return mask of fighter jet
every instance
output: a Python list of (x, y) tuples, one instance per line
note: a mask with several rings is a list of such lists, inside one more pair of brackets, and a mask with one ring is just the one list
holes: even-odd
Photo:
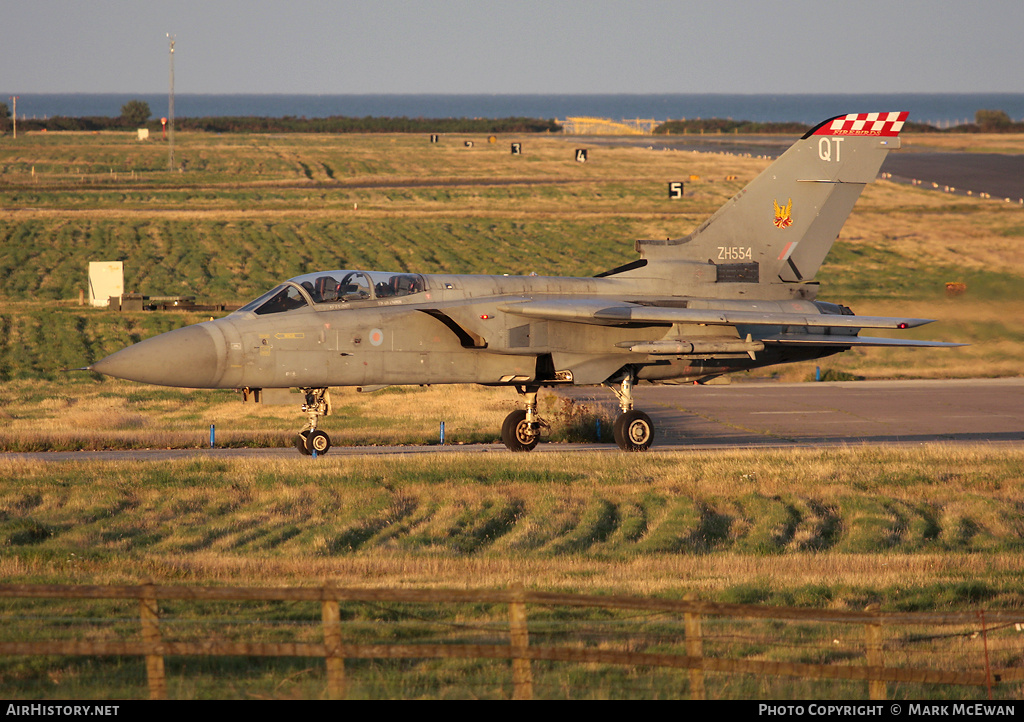
[(112, 354), (88, 367), (102, 374), (156, 385), (239, 390), (256, 397), (270, 389), (300, 389), (307, 421), (294, 440), (301, 453), (326, 454), (332, 443), (318, 422), (330, 412), (329, 388), (470, 383), (515, 388), (525, 401), (503, 421), (500, 438), (511, 451), (533, 450), (548, 426), (538, 413), (537, 394), (542, 387), (605, 385), (617, 396), (621, 410), (613, 424), (614, 440), (623, 451), (646, 451), (656, 435), (649, 415), (634, 408), (633, 389), (638, 382), (684, 383), (766, 366), (821, 358), (856, 347), (885, 346), (941, 347), (959, 344), (860, 336), (861, 329), (907, 329), (931, 322), (927, 319), (856, 316), (847, 306), (817, 300), (819, 286), (813, 279), (865, 185), (874, 180), (888, 151), (898, 149), (907, 112), (841, 115), (815, 126), (696, 230), (679, 240), (637, 240), (638, 259), (590, 278), (531, 276), (425, 274), (354, 269), (314, 272), (289, 279), (224, 318), (167, 332)]

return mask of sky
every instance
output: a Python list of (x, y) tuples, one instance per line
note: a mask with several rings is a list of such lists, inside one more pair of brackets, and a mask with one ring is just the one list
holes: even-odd
[(408, 93), (536, 94), (601, 93), (804, 93), (1024, 92), (1024, 2), (1018, 0), (629, 0), (160, 0), (0, 0), (0, 93), (160, 93), (169, 88), (169, 33), (175, 37), (175, 90), (179, 93), (286, 93), (319, 94)]

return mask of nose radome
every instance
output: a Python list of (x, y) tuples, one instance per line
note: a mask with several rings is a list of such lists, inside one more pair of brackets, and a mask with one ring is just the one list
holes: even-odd
[(93, 364), (89, 369), (105, 375), (156, 385), (199, 388), (216, 388), (224, 370), (224, 340), (221, 332), (210, 323), (185, 327), (156, 336), (117, 352)]

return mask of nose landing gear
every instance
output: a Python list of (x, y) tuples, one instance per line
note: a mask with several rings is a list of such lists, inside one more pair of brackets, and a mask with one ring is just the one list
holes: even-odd
[(331, 446), (330, 438), (327, 433), (317, 428), (319, 418), (330, 414), (331, 408), (330, 396), (327, 388), (302, 388), (306, 398), (301, 410), (307, 414), (307, 425), (300, 430), (295, 438), (295, 446), (302, 453), (306, 455), (322, 455), (327, 453)]
[(542, 430), (550, 427), (537, 413), (537, 395), (540, 387), (534, 386), (527, 387), (517, 387), (518, 392), (526, 398), (526, 410), (519, 409), (510, 413), (503, 422), (501, 433), (502, 441), (508, 449), (515, 452), (532, 450), (537, 444), (540, 438)]

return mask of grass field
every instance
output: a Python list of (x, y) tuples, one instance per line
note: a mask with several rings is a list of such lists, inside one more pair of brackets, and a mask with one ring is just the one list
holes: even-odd
[[(877, 603), (885, 612), (1020, 609), (1024, 451), (935, 445), (921, 448), (623, 454), (450, 455), (218, 461), (60, 463), (0, 459), (0, 509), (0, 574), (7, 581), (54, 584), (134, 584), (144, 581), (181, 585), (505, 588), (518, 583), (537, 590), (681, 598), (689, 594), (708, 601), (851, 610)], [(175, 698), (322, 696), (323, 665), (304, 661), (180, 660), (170, 664)], [(24, 697), (131, 697), (145, 694), (142, 660), (10, 659), (0, 665), (0, 687)], [(352, 667), (357, 696), (506, 697), (510, 690), (506, 664), (426, 662)], [(173, 638), (240, 637), (268, 641), (317, 634), (317, 608), (294, 604), (220, 604), (198, 611), (183, 603), (164, 603)], [(483, 604), (443, 610), (394, 605), (346, 606), (346, 630), (368, 640), (416, 641), (496, 623), (503, 612)], [(132, 609), (110, 602), (5, 602), (1, 606), (10, 620), (0, 638), (132, 635)], [(538, 665), (537, 673), (545, 698), (677, 698), (686, 694), (685, 674), (608, 668)], [(809, 624), (744, 623), (731, 633), (734, 657), (844, 662), (843, 655), (828, 651), (838, 634)], [(727, 698), (860, 698), (864, 684), (817, 687), (809, 682), (724, 675), (709, 682), (712, 696)], [(587, 615), (557, 608), (531, 614), (535, 644), (574, 638)], [(595, 621), (650, 645), (674, 623), (655, 615), (599, 615)], [(979, 651), (952, 639), (914, 664), (977, 669)], [(978, 690), (908, 685), (891, 688), (892, 698), (973, 697)], [(1019, 663), (1018, 643), (993, 629), (992, 651), (1004, 666)], [(891, 649), (915, 656), (933, 644), (930, 634), (894, 636)], [(997, 696), (1016, 694), (1004, 684)]]
[(504, 586), (514, 581), (565, 591), (679, 595), (696, 591), (725, 602), (753, 595), (760, 601), (798, 605), (812, 603), (806, 593), (827, 593), (829, 605), (854, 609), (874, 601), (893, 609), (942, 608), (959, 604), (955, 584), (973, 580), (985, 587), (984, 600), (996, 607), (1020, 604), (1024, 451), (980, 447), (940, 446), (915, 449), (865, 449), (622, 454), (446, 455), (423, 457), (327, 457), (314, 463), (302, 457), (272, 460), (62, 463), (1, 459), (0, 541), (7, 550), (1, 563), (4, 578), (46, 582), (126, 583), (142, 578), (245, 584), (271, 584), (333, 581), (359, 585)]
[[(928, 447), (914, 450), (848, 450), (627, 455), (445, 456), (428, 459), (324, 457), (261, 462), (104, 462), (59, 464), (0, 459), (0, 576), (9, 581), (68, 583), (309, 584), (501, 587), (521, 581), (533, 588), (678, 597), (689, 592), (713, 600), (857, 609), (874, 602), (888, 609), (1016, 608), (1020, 607), (1024, 461), (1018, 449)], [(296, 407), (253, 407), (238, 403), (237, 393), (161, 389), (69, 371), (152, 334), (208, 318), (201, 314), (111, 312), (77, 306), (90, 260), (125, 260), (127, 289), (153, 295), (195, 294), (202, 303), (242, 303), (287, 277), (319, 268), (364, 267), (392, 270), (590, 275), (634, 259), (634, 239), (684, 236), (767, 164), (758, 158), (598, 147), (584, 165), (572, 160), (579, 138), (446, 136), (434, 146), (419, 136), (268, 136), (179, 134), (176, 155), (184, 170), (168, 173), (166, 147), (112, 134), (34, 134), (0, 141), (0, 446), (9, 450), (200, 446), (215, 422), (220, 445), (283, 445), (301, 422)], [(1024, 346), (1024, 208), (879, 181), (867, 189), (819, 276), (823, 299), (851, 305), (859, 314), (901, 314), (941, 320), (908, 336), (971, 343), (968, 348), (936, 351), (866, 350), (829, 358), (829, 370), (867, 378), (1017, 376)], [(509, 390), (461, 388), (335, 392), (336, 414), (325, 421), (337, 443), (434, 443), (443, 416), (449, 443), (491, 441), (517, 397)], [(102, 686), (112, 667), (65, 661), (0, 668), (0, 687), (25, 696), (119, 693)], [(911, 139), (907, 142), (958, 144), (1020, 152), (1024, 138)], [(590, 410), (566, 408), (553, 395), (541, 401), (568, 426)], [(798, 365), (764, 372), (784, 380), (805, 380), (814, 367)], [(265, 683), (266, 696), (307, 693), (272, 676)], [(666, 183), (691, 177), (684, 201), (668, 201)], [(946, 297), (950, 280), (967, 284), (965, 295)], [(523, 142), (523, 156), (508, 153), (512, 140)], [(68, 688), (52, 679), (89, 680)]]

